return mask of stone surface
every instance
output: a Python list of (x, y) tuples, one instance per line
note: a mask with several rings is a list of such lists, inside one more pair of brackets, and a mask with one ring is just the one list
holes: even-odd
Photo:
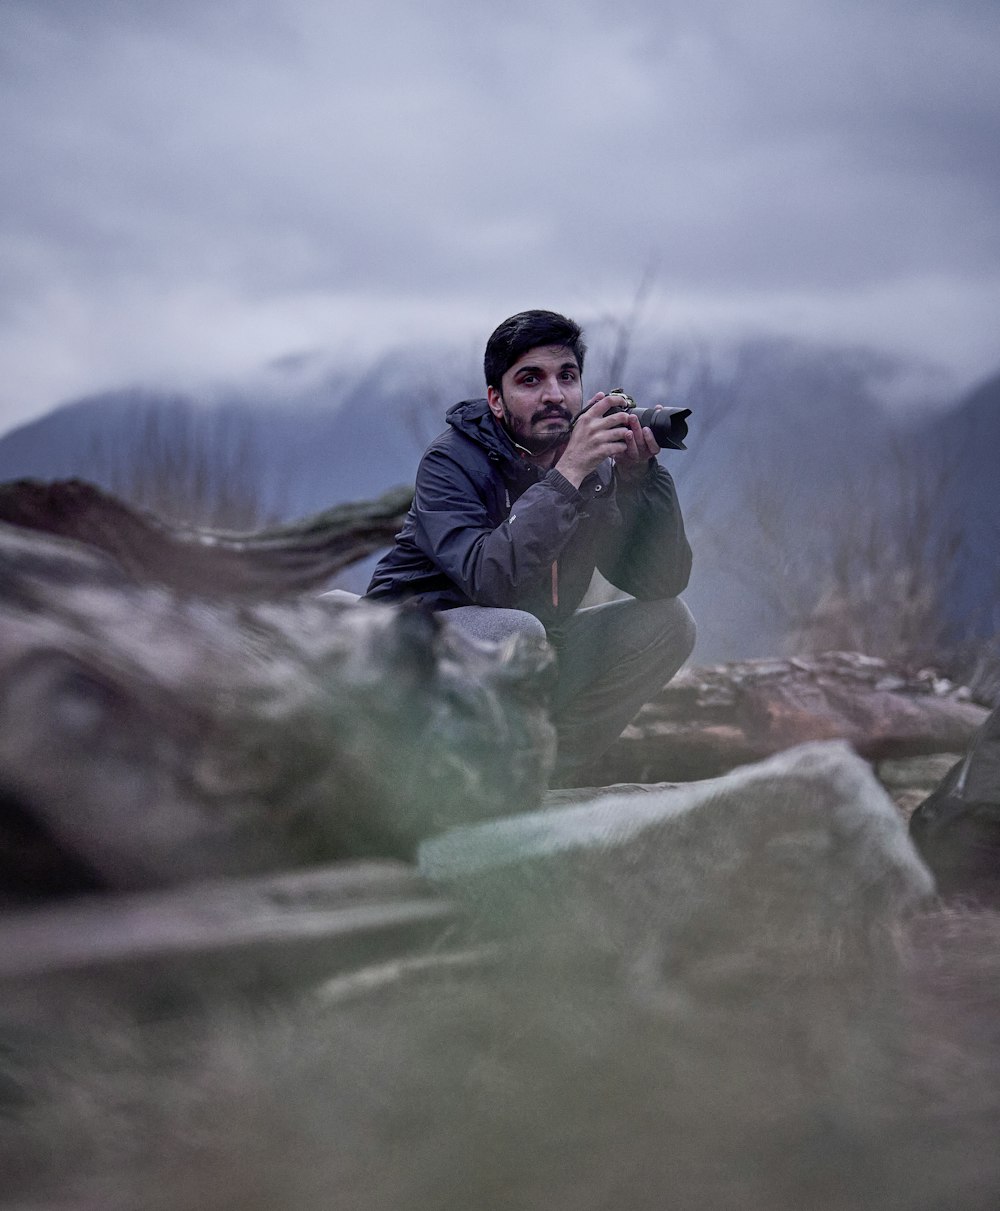
[[(161, 1211), (466, 1211), (605, 1211), (613, 1206), (635, 1211), (843, 1211), (847, 1208), (911, 1211), (951, 1207), (992, 1211), (998, 1196), (996, 1048), (977, 1037), (996, 1038), (997, 927), (963, 931), (961, 921), (950, 935), (931, 931), (942, 957), (920, 971), (920, 1000), (907, 982), (874, 1008), (839, 967), (827, 978), (749, 981), (745, 997), (678, 996), (669, 971), (659, 977), (642, 963), (621, 962), (622, 978), (604, 983), (553, 964), (528, 968), (520, 955), (488, 966), (455, 962), (392, 964), (267, 1011), (209, 1004), (195, 1017), (138, 1026), (112, 1010), (68, 1004), (63, 1037), (42, 1051), (24, 1034), (0, 1053), (0, 1091), (5, 1119), (0, 1144), (5, 1207)], [(970, 1018), (943, 989), (962, 976), (966, 1001), (981, 1001)], [(978, 971), (954, 961), (972, 952)]]
[(926, 669), (912, 675), (893, 669), (884, 661), (854, 653), (833, 652), (807, 659), (748, 661), (684, 671), (647, 706), (599, 764), (592, 781), (604, 783), (685, 780), (711, 777), (803, 742), (827, 739), (845, 739), (863, 756), (873, 761), (944, 752), (962, 751), (988, 712), (968, 699), (969, 692)]
[(578, 948), (608, 960), (647, 963), (686, 990), (704, 980), (765, 981), (780, 969), (782, 977), (871, 963), (875, 937), (885, 935), (933, 891), (932, 880), (909, 840), (901, 818), (867, 766), (841, 742), (806, 745), (715, 780), (607, 795), (588, 802), (454, 830), (421, 845), (418, 864), (428, 877), (450, 888), (490, 933), (499, 928), (523, 936), (551, 936), (562, 954)]
[(475, 645), (420, 612), (298, 598), (281, 602), (212, 600), (132, 581), (103, 555), (66, 540), (0, 526), (0, 895), (13, 898), (104, 889), (139, 889), (222, 875), (243, 875), (365, 854), (406, 856), (419, 839), (461, 821), (523, 810), (540, 802), (552, 758), (553, 734), (545, 716), (548, 646), (524, 637), (501, 649)]
[(943, 752), (914, 757), (894, 758), (874, 762), (875, 775), (885, 788), (905, 819), (909, 819), (915, 808), (929, 796), (962, 755), (954, 752)]
[[(909, 949), (895, 944), (930, 885), (895, 812), (866, 765), (843, 744), (810, 745), (710, 782), (677, 787), (635, 787), (542, 812), (449, 833), (423, 847), (424, 861), (474, 916), (472, 938), (449, 917), (425, 917), (437, 903), (410, 872), (369, 867), (351, 888), (328, 888), (320, 871), (266, 882), (263, 903), (234, 885), (201, 916), (194, 888), (186, 925), (201, 942), (208, 974), (214, 942), (263, 927), (263, 974), (281, 967), (281, 948), (270, 944), (285, 908), (307, 933), (310, 901), (316, 906), (316, 937), (289, 936), (313, 961), (334, 936), (356, 941), (365, 929), (337, 930), (375, 891), (385, 910), (390, 948), (367, 963), (353, 949), (328, 951), (336, 976), (308, 995), (260, 1002), (206, 997), (196, 1013), (139, 1020), (78, 986), (61, 997), (59, 1035), (28, 1026), (0, 1036), (0, 1164), (7, 1202), (16, 1207), (100, 1207), (104, 1211), (319, 1211), (342, 1206), (364, 1211), (523, 1208), (527, 1211), (663, 1211), (780, 1211), (995, 1206), (1000, 1185), (995, 1136), (1000, 1085), (995, 1007), (1000, 928), (916, 917), (924, 960), (914, 971)], [(92, 959), (108, 958), (129, 922), (92, 931), (80, 923)], [(430, 934), (400, 954), (400, 909), (411, 905)], [(188, 888), (162, 900), (179, 905)]]
[(264, 878), (190, 884), (178, 889), (130, 895), (107, 893), (0, 914), (0, 1022), (57, 1020), (83, 987), (143, 1014), (219, 997), (255, 997), (282, 994), (422, 949), (439, 940), (454, 924), (454, 910), (405, 864), (388, 862), (340, 863)]
[[(76, 543), (2, 528), (0, 544), (0, 885), (8, 896), (88, 890), (104, 894), (0, 917), (1, 1019), (38, 992), (59, 1031), (23, 1023), (0, 1034), (0, 1160), (6, 1206), (158, 1211), (473, 1208), (785, 1211), (997, 1206), (1000, 1178), (995, 1141), (1000, 1092), (995, 992), (1000, 965), (1000, 918), (933, 911), (908, 922), (933, 885), (871, 768), (843, 743), (809, 744), (706, 781), (552, 792), (544, 810), (454, 829), (454, 824), (537, 805), (551, 751), (539, 718), (544, 652), (453, 647), (430, 619), (404, 612), (310, 601), (237, 603), (135, 582), (120, 561)], [(717, 761), (806, 732), (834, 697), (828, 679), (873, 702), (871, 756), (887, 786), (908, 794), (929, 772), (891, 754), (927, 746), (927, 711), (903, 734), (875, 726), (886, 694), (946, 702), (951, 727), (960, 695), (930, 675), (906, 683), (876, 663), (840, 654), (814, 663), (758, 662), (703, 679), (694, 705), (717, 714), (707, 743)], [(412, 844), (442, 828), (420, 851), (437, 896), (408, 868), (369, 865), (201, 885), (189, 881)], [(138, 1022), (104, 984), (110, 972), (169, 996), (204, 991), (198, 1012)], [(316, 977), (322, 986), (294, 999), (270, 994)], [(794, 692), (771, 692), (773, 679), (807, 677)], [(181, 889), (121, 896), (116, 888), (184, 885)], [(864, 748), (863, 712), (851, 716), (854, 744)]]

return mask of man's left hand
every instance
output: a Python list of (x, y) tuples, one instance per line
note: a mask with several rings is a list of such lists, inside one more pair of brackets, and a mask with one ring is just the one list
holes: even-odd
[(628, 426), (629, 431), (626, 440), (626, 448), (623, 454), (615, 454), (615, 464), (620, 474), (627, 478), (637, 478), (647, 470), (649, 461), (660, 453), (661, 448), (656, 442), (650, 428), (641, 426), (636, 416), (632, 413), (625, 413), (621, 418)]

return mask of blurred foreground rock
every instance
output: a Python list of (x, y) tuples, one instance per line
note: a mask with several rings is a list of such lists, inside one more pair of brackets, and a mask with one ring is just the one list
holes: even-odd
[[(1000, 1108), (1000, 1048), (994, 1001), (1000, 970), (1000, 917), (926, 908), (934, 884), (868, 763), (842, 743), (811, 743), (732, 771), (749, 756), (850, 727), (849, 742), (889, 776), (890, 763), (964, 744), (983, 713), (928, 678), (901, 685), (878, 663), (845, 656), (719, 670), (679, 684), (696, 722), (685, 732), (682, 712), (664, 720), (662, 765), (624, 764), (619, 780), (698, 778), (711, 758), (729, 772), (686, 784), (558, 792), (541, 801), (553, 744), (543, 713), (547, 652), (522, 643), (501, 651), (464, 644), (421, 613), (300, 598), (267, 601), (262, 579), (245, 592), (198, 590), (213, 565), (209, 542), (179, 582), (137, 572), (119, 552), (5, 525), (0, 531), (0, 884), (9, 902), (0, 916), (0, 1199), (18, 1211), (100, 1207), (104, 1211), (414, 1211), (434, 1209), (794, 1211), (876, 1206), (882, 1211), (992, 1211), (1000, 1199), (995, 1127)], [(414, 853), (420, 866), (356, 862), (359, 854)]]
[[(533, 1211), (660, 1211), (666, 1205), (701, 1211), (833, 1211), (862, 1206), (905, 1211), (952, 1205), (988, 1211), (1000, 1190), (1000, 1167), (993, 1147), (999, 1067), (976, 1033), (987, 1019), (978, 1007), (1000, 966), (997, 923), (976, 921), (981, 980), (963, 984), (961, 1014), (947, 991), (968, 931), (952, 918), (936, 921), (919, 915), (931, 885), (895, 811), (863, 762), (842, 745), (819, 743), (699, 785), (640, 790), (443, 834), (420, 848), (424, 883), (398, 869), (354, 879), (357, 902), (325, 904), (317, 873), (286, 893), (306, 921), (311, 885), (323, 911), (413, 905), (422, 921), (407, 949), (344, 962), (309, 994), (278, 1001), (214, 995), (183, 1016), (143, 1022), (94, 997), (94, 984), (60, 993), (64, 1019), (57, 1038), (45, 1038), (30, 1024), (7, 1037), (0, 1089), (7, 1113), (0, 1162), (16, 1207), (96, 1206), (113, 1211), (321, 1211), (332, 1206), (381, 1211), (476, 1207)], [(903, 939), (910, 929), (933, 959), (915, 969)], [(233, 892), (229, 920), (238, 934), (240, 892)]]
[(292, 523), (250, 533), (213, 531), (169, 522), (145, 510), (135, 508), (90, 483), (78, 480), (52, 481), (17, 480), (0, 484), (0, 522), (26, 530), (68, 539), (105, 553), (132, 582), (160, 585), (202, 597), (271, 599), (291, 596), (322, 586), (339, 570), (389, 544), (402, 523), (413, 495), (409, 489), (396, 489), (377, 500), (343, 505)]
[(409, 854), (421, 838), (461, 821), (535, 807), (544, 792), (554, 739), (544, 711), (548, 647), (523, 638), (500, 651), (465, 642), (422, 613), (317, 600), (247, 601), (203, 597), (133, 580), (109, 556), (72, 541), (0, 525), (0, 899), (48, 896), (98, 889), (143, 889), (217, 876), (258, 873), (351, 856)]
[(715, 779), (676, 785), (613, 789), (587, 802), (458, 829), (422, 843), (418, 865), (428, 877), (449, 887), (491, 937), (498, 929), (523, 936), (557, 934), (559, 948), (600, 954), (659, 981), (667, 978), (675, 994), (686, 994), (698, 981), (734, 979), (748, 993), (777, 974), (828, 978), (842, 965), (873, 962), (875, 938), (881, 933), (890, 953), (892, 929), (933, 893), (932, 879), (910, 843), (899, 815), (865, 763), (842, 744), (805, 745)]
[(893, 953), (892, 930), (934, 890), (897, 813), (865, 764), (842, 745), (817, 743), (712, 780), (677, 786), (615, 788), (592, 800), (445, 831), (419, 847), (420, 878), (404, 864), (350, 862), (253, 880), (189, 881), (174, 891), (80, 896), (0, 916), (0, 987), (8, 1009), (18, 987), (62, 988), (77, 978), (137, 1002), (176, 992), (235, 995), (293, 987), (377, 960), (384, 947), (397, 954), (450, 930), (450, 946), (501, 942), (544, 961), (625, 963), (619, 975), (650, 962), (680, 996), (704, 973), (756, 984), (780, 967), (783, 979), (844, 971), (860, 954), (871, 965), (879, 936)]
[(259, 878), (184, 884), (181, 888), (134, 894), (104, 893), (9, 910), (0, 915), (0, 1033), (26, 1024), (46, 1033), (63, 1024), (68, 1006), (89, 998), (130, 1011), (141, 1021), (191, 1013), (215, 1002), (287, 1000), (304, 988), (390, 962), (411, 963), (413, 954), (442, 940), (455, 926), (456, 911), (405, 863), (347, 862)]

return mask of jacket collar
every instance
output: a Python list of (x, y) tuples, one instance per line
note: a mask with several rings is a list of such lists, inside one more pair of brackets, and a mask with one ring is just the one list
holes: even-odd
[(446, 415), (447, 423), (457, 431), (514, 467), (521, 466), (523, 461), (517, 447), (506, 431), (496, 422), (485, 398), (461, 401), (450, 408)]
[[(516, 479), (526, 474), (527, 468), (535, 465), (528, 462), (505, 429), (497, 423), (485, 398), (462, 400), (451, 407), (446, 414), (447, 423), (457, 431), (488, 451), (493, 462), (504, 468), (509, 476)], [(585, 495), (605, 489), (612, 481), (612, 464), (610, 458), (587, 478), (581, 488), (586, 488)], [(536, 473), (544, 474), (537, 468)]]

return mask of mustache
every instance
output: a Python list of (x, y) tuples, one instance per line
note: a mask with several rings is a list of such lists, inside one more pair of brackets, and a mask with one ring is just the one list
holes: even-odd
[(569, 410), (562, 406), (558, 405), (548, 405), (532, 415), (531, 422), (535, 423), (542, 420), (557, 417), (563, 419), (569, 424), (572, 420), (572, 415)]

